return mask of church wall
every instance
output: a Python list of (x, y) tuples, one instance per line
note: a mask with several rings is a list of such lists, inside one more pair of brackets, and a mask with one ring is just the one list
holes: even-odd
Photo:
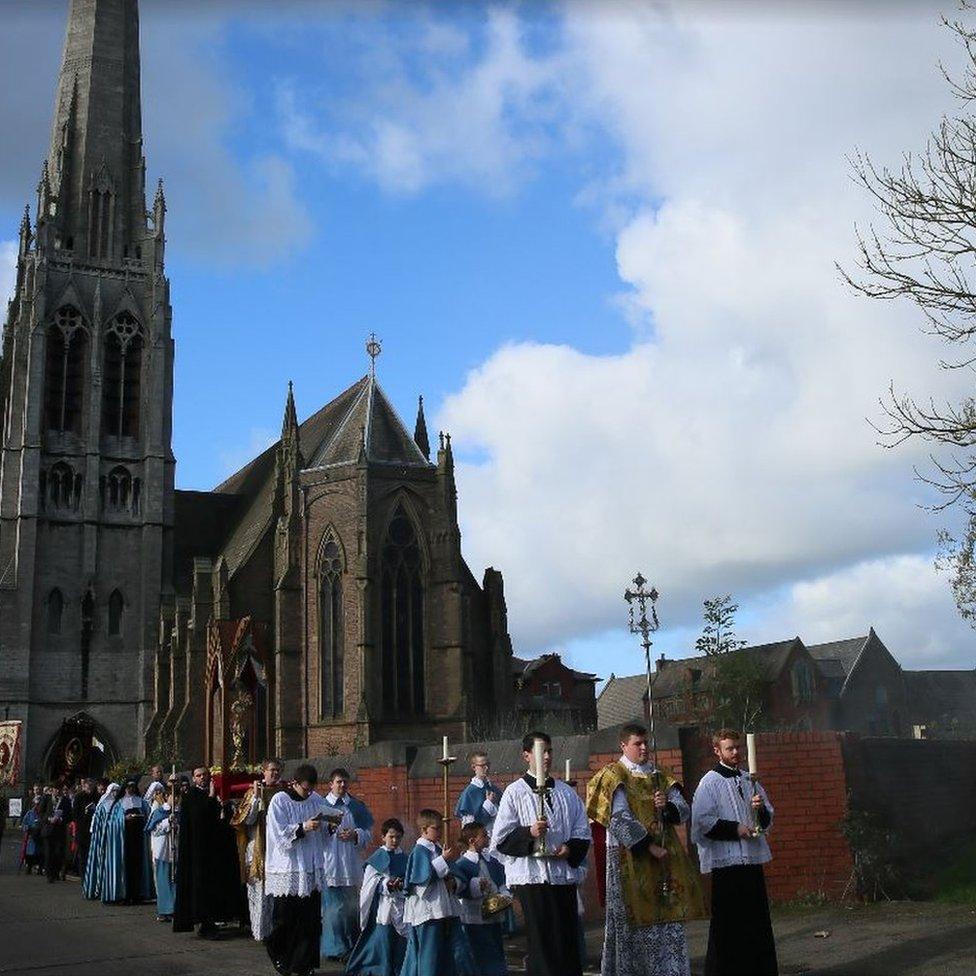
[[(361, 661), (360, 649), (364, 642), (364, 591), (359, 584), (362, 562), (359, 543), (359, 485), (355, 470), (351, 467), (343, 472), (330, 474), (328, 482), (322, 481), (322, 473), (312, 472), (305, 476), (313, 483), (308, 488), (305, 525), (307, 536), (303, 543), (305, 606), (302, 624), (307, 650), (305, 689), (308, 715), (308, 745), (310, 752), (320, 748), (324, 753), (353, 751), (357, 744), (357, 711), (363, 692), (371, 701), (374, 691), (367, 687), (369, 671), (368, 653), (364, 647)], [(329, 531), (334, 531), (340, 545), (344, 571), (342, 597), (344, 674), (343, 679), (344, 710), (340, 718), (323, 720), (319, 707), (321, 671), (320, 644), (320, 585), (318, 576), (319, 554)]]
[(229, 582), (230, 602), (230, 617), (235, 619), (250, 615), (256, 620), (271, 624), (274, 618), (274, 609), (272, 567), (273, 534), (269, 531), (264, 536), (249, 559), (240, 566)]

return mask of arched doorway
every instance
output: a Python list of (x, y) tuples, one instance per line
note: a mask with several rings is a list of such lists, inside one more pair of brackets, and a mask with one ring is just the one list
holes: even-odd
[(106, 731), (87, 713), (80, 712), (63, 720), (60, 728), (51, 739), (43, 759), (41, 773), (45, 780), (53, 782), (63, 781), (74, 782), (85, 776), (100, 777), (117, 759), (117, 753)]

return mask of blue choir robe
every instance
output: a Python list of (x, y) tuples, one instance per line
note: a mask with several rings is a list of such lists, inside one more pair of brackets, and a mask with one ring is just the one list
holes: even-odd
[(157, 916), (172, 916), (175, 906), (175, 875), (172, 855), (173, 851), (173, 836), (166, 822), (170, 815), (169, 804), (155, 806), (146, 824), (145, 831), (150, 840), (150, 845), (153, 855), (154, 877), (156, 892)]
[(97, 803), (92, 819), (90, 841), (83, 882), (83, 894), (86, 899), (98, 899), (101, 894), (103, 851), (105, 840), (105, 829), (110, 807), (110, 802), (106, 801)]
[(464, 789), (460, 795), (455, 807), (455, 816), (461, 821), (462, 825), (474, 821), (486, 827), (490, 835), (497, 811), (497, 805), (487, 798), (490, 793), (501, 796), (501, 790), (496, 788), (489, 780), (479, 781), (475, 777)]
[(387, 886), (390, 879), (405, 879), (407, 858), (404, 852), (381, 847), (365, 862), (363, 883), (360, 894), (360, 914), (361, 934), (346, 964), (345, 976), (399, 976), (406, 950), (406, 927), (403, 917), (405, 895), (402, 890), (391, 892)]
[(448, 889), (444, 879), (450, 870), (439, 846), (420, 838), (408, 858), (405, 882), (407, 897), (403, 919), (409, 926), (407, 949), (400, 976), (478, 976), (478, 970), (468, 942), (458, 916), (459, 908), (457, 899)]
[[(509, 972), (504, 953), (501, 918), (486, 921), (482, 916), (482, 902), (485, 894), (497, 892), (504, 887), (504, 873), (501, 886), (494, 879), (491, 868), (492, 860), (470, 851), (456, 860), (450, 867), (457, 883), (456, 888), (460, 906), (462, 926), (468, 940), (480, 976), (508, 976)], [(482, 879), (488, 882), (487, 889), (482, 891)]]
[[(152, 870), (148, 837), (144, 835), (144, 843), (140, 845), (140, 855), (143, 859), (141, 875), (142, 891), (130, 894), (126, 890), (125, 852), (125, 812), (120, 798), (111, 807), (105, 822), (101, 869), (101, 887), (100, 896), (103, 903), (123, 901), (128, 897), (145, 901), (153, 899), (152, 880)], [(148, 805), (140, 796), (139, 801), (142, 807), (144, 817), (148, 819), (149, 813)]]

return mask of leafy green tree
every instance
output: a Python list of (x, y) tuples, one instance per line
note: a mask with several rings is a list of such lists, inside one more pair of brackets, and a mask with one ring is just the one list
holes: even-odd
[(700, 654), (709, 656), (725, 654), (745, 646), (745, 641), (737, 639), (734, 631), (735, 615), (739, 607), (734, 603), (730, 594), (703, 600), (703, 615), (704, 623), (702, 633), (695, 642), (696, 651)]

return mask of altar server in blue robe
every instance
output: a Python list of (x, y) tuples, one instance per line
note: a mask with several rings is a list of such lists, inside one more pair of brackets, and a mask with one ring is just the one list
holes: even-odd
[(455, 848), (441, 849), (442, 816), (436, 810), (424, 809), (419, 812), (416, 823), (420, 834), (408, 860), (405, 882), (407, 894), (403, 920), (409, 925), (407, 950), (400, 976), (474, 976), (478, 972), (468, 943), (460, 924), (458, 900), (454, 893), (456, 883), (447, 861), (458, 854)]
[(150, 839), (156, 893), (157, 911), (157, 921), (171, 921), (174, 909), (175, 897), (175, 874), (173, 860), (174, 845), (170, 804), (167, 802), (165, 788), (160, 784), (156, 784), (156, 788), (152, 796), (152, 808), (145, 830)]
[(485, 895), (502, 893), (508, 896), (508, 891), (500, 889), (492, 876), (490, 859), (483, 854), (490, 842), (488, 833), (484, 826), (474, 821), (462, 827), (460, 841), (467, 849), (450, 867), (456, 879), (462, 926), (472, 951), (479, 976), (509, 976), (503, 945), (501, 916), (485, 919), (482, 912)]
[(455, 815), (463, 826), (473, 821), (482, 825), (486, 828), (490, 839), (492, 829), (497, 812), (501, 793), (488, 778), (490, 767), (488, 755), (483, 752), (472, 752), (469, 757), (473, 775), (470, 782), (461, 793), (455, 807)]
[(324, 807), (329, 826), (323, 837), (325, 886), (322, 893), (322, 918), (321, 955), (331, 959), (345, 959), (352, 950), (359, 936), (359, 890), (363, 875), (362, 854), (371, 836), (371, 832), (357, 827), (352, 813), (347, 802), (349, 774), (345, 769), (337, 768), (330, 773), (330, 791), (324, 798)]
[(118, 796), (120, 786), (116, 783), (109, 783), (97, 804), (92, 819), (90, 846), (83, 881), (83, 893), (85, 898), (94, 900), (101, 896), (103, 869), (105, 854), (106, 825), (109, 813)]
[(382, 846), (366, 861), (360, 897), (360, 914), (361, 934), (347, 962), (346, 976), (399, 976), (407, 945), (407, 927), (403, 920), (405, 896), (404, 884), (407, 862), (407, 855), (399, 849), (404, 831), (402, 823), (396, 819), (390, 819), (381, 824)]

